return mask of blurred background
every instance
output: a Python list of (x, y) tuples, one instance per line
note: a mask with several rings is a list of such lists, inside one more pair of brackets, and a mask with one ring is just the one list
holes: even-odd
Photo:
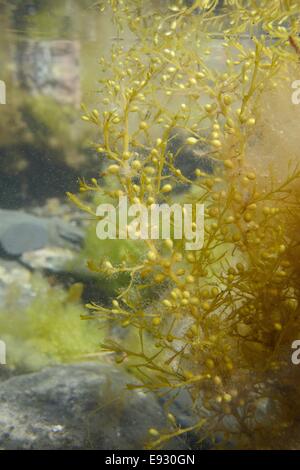
[[(115, 40), (111, 18), (99, 8), (99, 4), (88, 0), (14, 0), (0, 2), (0, 79), (2, 83), (2, 103), (0, 107), (0, 337), (7, 344), (7, 367), (0, 369), (0, 373), (5, 376), (39, 369), (44, 365), (84, 359), (86, 355), (97, 352), (102, 335), (95, 324), (81, 321), (80, 317), (85, 314), (84, 303), (92, 300), (106, 304), (124, 278), (116, 279), (115, 283), (94, 275), (85, 267), (88, 256), (109, 256), (112, 246), (108, 243), (100, 244), (95, 235), (94, 226), (88, 218), (67, 201), (66, 191), (78, 192), (78, 177), (88, 178), (99, 174), (101, 163), (90, 143), (99, 139), (94, 130), (80, 119), (82, 101), (88, 106), (98, 107), (97, 86), (100, 56), (109, 52), (111, 45)], [(114, 255), (119, 257), (124, 247), (114, 248)]]
[(103, 52), (109, 48), (111, 24), (107, 16), (101, 15), (98, 5), (89, 0), (13, 1), (0, 3), (0, 20), (1, 24), (0, 61), (1, 78), (6, 84), (7, 106), (1, 109), (0, 140), (1, 149), (0, 192), (0, 203), (2, 208), (13, 209), (43, 203), (52, 198), (61, 197), (66, 192), (66, 187), (76, 190), (76, 179), (79, 174), (88, 174), (96, 161), (88, 145), (89, 136), (87, 127), (79, 119), (79, 107), (82, 99), (88, 104), (95, 101), (97, 86), (98, 60)]
[[(132, 449), (141, 448), (153, 423), (163, 427), (166, 423), (162, 407), (155, 397), (138, 391), (125, 394), (125, 385), (133, 379), (116, 368), (114, 358), (100, 352), (100, 344), (104, 336), (103, 325), (81, 319), (87, 315), (85, 304), (88, 300), (110, 305), (116, 291), (129, 280), (123, 274), (112, 280), (92, 273), (85, 267), (88, 257), (99, 260), (106, 257), (117, 263), (126, 255), (140, 256), (135, 244), (126, 241), (98, 243), (93, 222), (67, 201), (66, 192), (78, 192), (78, 177), (93, 177), (101, 172), (101, 164), (90, 143), (99, 139), (92, 127), (81, 121), (80, 103), (102, 109), (97, 94), (100, 57), (108, 53), (112, 44), (117, 41), (111, 18), (99, 8), (100, 4), (91, 0), (0, 0), (0, 355), (0, 449)], [(185, 448), (184, 440), (178, 439), (170, 447)], [(182, 424), (188, 426), (190, 418), (183, 413)]]

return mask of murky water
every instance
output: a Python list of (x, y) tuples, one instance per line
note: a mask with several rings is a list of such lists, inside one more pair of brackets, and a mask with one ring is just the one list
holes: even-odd
[[(113, 285), (90, 275), (85, 266), (86, 259), (82, 252), (88, 220), (67, 202), (66, 191), (78, 191), (78, 176), (93, 177), (95, 166), (101, 167), (98, 157), (89, 143), (98, 137), (80, 121), (82, 101), (88, 105), (97, 101), (98, 58), (107, 52), (114, 39), (111, 29), (111, 19), (99, 12), (98, 5), (88, 1), (65, 1), (45, 2), (29, 1), (0, 2), (0, 251), (0, 334), (2, 351), (6, 343), (5, 368), (1, 368), (1, 374), (7, 375), (40, 369), (42, 365), (59, 363), (63, 360), (94, 351), (98, 339), (91, 328), (80, 321), (80, 315), (85, 314), (83, 301), (102, 299), (105, 303), (112, 294)], [(57, 339), (66, 330), (70, 330), (69, 320), (73, 318), (78, 338), (67, 348), (64, 339)], [(58, 326), (63, 317), (66, 324)], [(54, 316), (61, 311), (60, 320)], [(65, 359), (60, 355), (64, 348)]]
[[(140, 448), (149, 435), (157, 439), (157, 429), (172, 424), (173, 429), (196, 428), (194, 409), (207, 391), (205, 417), (218, 410), (232, 434), (247, 401), (242, 393), (255, 383), (248, 396), (256, 419), (265, 423), (272, 414), (280, 376), (275, 375), (290, 353), (290, 341), (297, 339), (299, 282), (298, 254), (297, 184), (289, 175), (290, 167), (286, 159), (299, 163), (299, 135), (296, 131), (300, 108), (292, 105), (290, 81), (297, 78), (297, 41), (288, 36), (275, 53), (271, 47), (287, 29), (286, 16), (279, 17), (280, 26), (275, 35), (271, 21), (265, 25), (251, 10), (250, 33), (243, 30), (227, 37), (224, 30), (235, 25), (226, 18), (222, 27), (191, 47), (190, 63), (178, 62), (170, 37), (182, 23), (171, 20), (179, 13), (172, 1), (163, 22), (145, 42), (145, 63), (154, 51), (148, 77), (135, 54), (117, 63), (115, 58), (101, 69), (113, 46), (139, 46), (141, 39), (134, 37), (134, 29), (149, 18), (130, 18), (130, 27), (122, 34), (100, 2), (88, 0), (0, 0), (0, 449), (29, 448)], [(188, 253), (169, 235), (162, 246), (134, 240), (99, 240), (96, 236), (96, 216), (73, 196), (73, 205), (65, 193), (77, 193), (80, 177), (83, 201), (95, 206), (127, 193), (135, 204), (144, 199), (147, 207), (155, 202), (205, 200), (206, 239), (213, 245), (202, 254)], [(142, 380), (163, 384), (185, 391), (177, 395), (172, 409), (178, 421), (175, 427), (173, 414), (165, 418), (160, 397), (137, 390), (126, 392), (126, 383)], [(215, 3), (217, 17), (233, 7), (235, 2), (201, 2), (195, 10), (193, 1), (179, 2), (194, 19)], [(118, 366), (130, 358), (126, 347), (134, 349), (133, 357), (146, 362), (144, 377), (138, 366), (134, 376)], [(280, 88), (266, 72), (285, 58), (290, 77), (279, 78), (285, 85)], [(216, 446), (207, 440), (201, 446), (193, 434), (190, 440), (171, 439), (171, 448), (180, 449)], [(277, 362), (271, 357), (267, 374), (260, 365), (265, 347), (281, 353)], [(98, 92), (108, 71), (118, 77), (105, 97)], [(222, 328), (215, 318), (234, 318), (229, 343)], [(279, 185), (278, 200), (272, 184), (282, 178), (292, 182), (292, 190)], [(155, 22), (162, 0), (150, 1)], [(188, 389), (203, 380), (207, 381), (197, 396)], [(285, 411), (288, 420), (298, 422), (298, 409)], [(93, 301), (108, 320), (95, 319)], [(87, 124), (96, 123), (102, 111), (107, 128)], [(165, 348), (164, 362), (155, 370), (155, 360)], [(106, 345), (107, 338), (120, 341), (124, 347)], [(228, 51), (238, 36), (239, 43), (230, 59)], [(143, 92), (153, 71), (153, 89)], [(252, 362), (260, 380), (251, 382)], [(298, 378), (292, 377), (293, 394), (299, 389)], [(246, 115), (242, 114), (255, 95), (255, 104)], [(258, 95), (267, 79), (271, 81), (262, 96)], [(157, 36), (168, 45), (159, 50)], [(227, 447), (226, 431), (219, 440)], [(170, 22), (170, 30), (163, 33), (165, 22)], [(284, 206), (287, 197), (293, 197), (291, 205)], [(203, 55), (203, 62), (196, 63), (196, 55)], [(114, 150), (110, 148), (109, 135), (111, 131)], [(231, 376), (236, 360), (238, 373)], [(107, 180), (103, 194), (99, 186)], [(198, 110), (205, 116), (197, 121)], [(259, 53), (266, 52), (260, 64)], [(255, 83), (261, 72), (262, 83)], [(282, 429), (289, 426), (282, 418)], [(289, 233), (283, 235), (289, 221)], [(85, 195), (90, 189), (97, 194)], [(130, 85), (119, 86), (122, 80)]]
[(89, 136), (78, 118), (80, 112), (79, 105), (83, 100), (87, 103), (95, 99), (97, 70), (97, 58), (108, 49), (111, 39), (109, 19), (102, 17), (89, 2), (54, 1), (41, 4), (37, 2), (12, 2), (1, 2), (1, 30), (0, 61), (1, 79), (6, 85), (5, 100), (7, 104), (1, 106), (0, 143), (1, 147), (0, 196), (0, 205), (4, 208), (17, 208), (38, 204), (52, 197), (62, 197), (67, 187), (74, 191), (76, 183), (76, 175), (85, 174), (96, 160), (87, 144)]

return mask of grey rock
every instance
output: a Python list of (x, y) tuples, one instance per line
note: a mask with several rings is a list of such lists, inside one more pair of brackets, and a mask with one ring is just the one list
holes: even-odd
[(0, 269), (0, 309), (6, 308), (11, 298), (13, 297), (15, 308), (24, 308), (31, 302), (34, 296), (31, 279), (32, 273), (15, 261), (11, 261), (1, 260)]
[(17, 48), (17, 73), (21, 86), (35, 96), (43, 95), (52, 97), (60, 103), (71, 104), (79, 106), (81, 93), (80, 88), (80, 73), (79, 68), (80, 44), (78, 41), (62, 40), (50, 40), (36, 41), (33, 40), (21, 42)]
[(47, 226), (38, 219), (33, 216), (20, 212), (16, 211), (0, 210), (0, 241), (1, 247), (6, 254), (12, 256), (17, 256), (25, 251), (29, 251), (43, 247), (48, 243), (49, 239), (47, 231)]
[[(165, 416), (161, 406), (153, 395), (138, 390), (126, 391), (126, 383), (136, 383), (137, 380), (112, 364), (84, 363), (75, 365), (63, 365), (45, 369), (41, 372), (13, 377), (1, 383), (0, 394), (0, 449), (101, 449), (105, 450), (132, 449), (142, 449), (149, 438), (148, 429), (152, 427), (159, 429), (167, 427)], [(184, 439), (176, 438), (168, 444), (167, 449), (184, 449), (189, 448)]]
[(43, 271), (44, 270), (54, 273), (58, 273), (64, 271), (66, 268), (67, 264), (74, 260), (76, 255), (74, 251), (67, 248), (57, 247), (46, 247), (41, 249), (27, 252), (21, 255), (20, 259), (25, 266), (33, 270)]
[(56, 220), (56, 227), (57, 233), (61, 238), (61, 239), (65, 240), (70, 243), (77, 244), (81, 244), (83, 238), (83, 234), (81, 230), (76, 228), (72, 225), (67, 223), (63, 223), (60, 221)]
[(0, 210), (0, 247), (5, 255), (16, 257), (26, 252), (38, 250), (47, 246), (60, 246), (58, 247), (70, 246), (74, 247), (80, 244), (83, 238), (83, 232), (78, 228), (57, 218), (40, 218), (22, 211)]

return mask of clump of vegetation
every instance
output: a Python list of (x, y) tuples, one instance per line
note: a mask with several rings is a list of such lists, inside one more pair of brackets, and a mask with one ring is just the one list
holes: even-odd
[[(269, 130), (260, 119), (261, 112), (270, 95), (291, 86), (285, 77), (294, 77), (299, 69), (299, 58), (289, 39), (297, 43), (299, 6), (295, 0), (227, 0), (217, 16), (218, 0), (197, 0), (186, 5), (178, 1), (153, 6), (153, 2), (134, 0), (123, 1), (111, 0), (119, 36), (130, 29), (134, 38), (129, 45), (114, 44), (110, 59), (100, 59), (102, 108), (90, 111), (84, 107), (83, 119), (97, 127), (103, 138), (94, 144), (102, 160), (108, 161), (105, 177), (114, 178), (114, 188), (96, 179), (80, 182), (80, 193), (105, 194), (118, 203), (119, 195), (126, 195), (131, 203), (139, 202), (149, 208), (153, 203), (174, 202), (174, 187), (181, 182), (189, 188), (184, 195), (185, 202), (205, 204), (205, 238), (203, 247), (196, 251), (185, 251), (185, 240), (144, 240), (145, 253), (136, 264), (116, 263), (109, 259), (99, 263), (93, 258), (92, 269), (108, 276), (127, 271), (131, 280), (109, 307), (92, 304), (88, 306), (94, 318), (109, 319), (122, 326), (137, 332), (138, 342), (130, 348), (118, 338), (109, 337), (102, 348), (116, 353), (116, 362), (123, 362), (139, 376), (145, 389), (169, 396), (171, 402), (181, 389), (187, 390), (192, 398), (198, 422), (189, 429), (179, 428), (174, 415), (168, 414), (173, 432), (150, 428), (151, 446), (159, 447), (172, 437), (189, 431), (198, 432), (199, 439), (220, 435), (222, 444), (229, 437), (237, 448), (289, 447), (300, 414), (299, 379), (291, 362), (291, 342), (300, 335), (299, 299), (299, 263), (294, 255), (299, 245), (299, 207), (298, 186), (300, 173), (296, 162), (291, 160), (299, 153), (281, 156), (286, 172), (277, 172), (271, 158), (263, 167), (264, 152), (259, 143)], [(188, 153), (197, 149), (198, 166), (192, 179), (176, 166), (176, 158), (183, 150)], [(95, 206), (72, 194), (70, 199), (95, 218)], [(158, 294), (150, 301), (143, 296), (144, 288), (151, 286)], [(205, 171), (203, 163), (205, 158), (216, 163), (213, 173)], [(178, 135), (183, 143), (175, 150), (169, 143)], [(250, 160), (255, 147), (256, 159)], [(147, 341), (150, 336), (153, 340), (150, 348)]]
[(86, 322), (82, 321), (81, 317), (85, 316), (86, 312), (80, 301), (82, 288), (79, 284), (75, 284), (66, 291), (59, 287), (51, 287), (47, 281), (37, 275), (32, 281), (32, 299), (23, 308), (18, 301), (18, 295), (17, 288), (12, 286), (5, 305), (0, 311), (0, 322), (1, 338), (6, 342), (9, 359), (9, 366), (21, 370), (36, 370), (47, 365), (51, 365), (62, 362), (86, 360), (99, 352), (99, 331)]
[[(101, 299), (101, 302), (110, 304), (112, 299), (119, 293), (120, 289), (127, 285), (130, 280), (130, 276), (127, 271), (117, 273), (113, 276), (109, 276), (105, 273), (99, 274), (98, 264), (104, 262), (109, 259), (114, 265), (119, 265), (130, 260), (133, 265), (137, 263), (140, 258), (145, 252), (145, 248), (142, 242), (127, 240), (114, 240), (106, 239), (99, 243), (99, 239), (96, 234), (97, 221), (93, 220), (88, 220), (84, 240), (81, 248), (73, 259), (67, 263), (67, 269), (72, 273), (79, 276), (86, 272), (88, 283), (96, 295), (96, 299)], [(92, 203), (96, 206), (103, 203), (110, 203), (114, 202), (111, 198), (95, 196)], [(83, 297), (87, 298), (88, 293)]]

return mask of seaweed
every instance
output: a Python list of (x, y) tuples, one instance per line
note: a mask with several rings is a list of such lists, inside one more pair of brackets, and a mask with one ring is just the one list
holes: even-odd
[[(298, 45), (299, 3), (293, 0), (225, 0), (221, 8), (217, 0), (157, 3), (134, 0), (101, 2), (101, 7), (112, 8), (116, 31), (120, 38), (130, 33), (132, 38), (126, 45), (114, 44), (109, 59), (101, 58), (100, 93), (102, 100), (101, 108), (89, 111), (84, 105), (82, 119), (97, 128), (101, 137), (93, 144), (106, 168), (101, 177), (79, 183), (81, 193), (105, 194), (117, 205), (120, 194), (146, 206), (162, 201), (171, 204), (176, 199), (205, 205), (205, 238), (203, 248), (195, 251), (185, 251), (185, 240), (143, 240), (145, 250), (137, 263), (92, 260), (92, 269), (111, 277), (126, 271), (130, 280), (113, 301), (111, 308), (91, 303), (87, 306), (93, 317), (111, 321), (132, 332), (136, 340), (128, 344), (124, 338), (110, 335), (103, 344), (103, 350), (114, 352), (117, 363), (123, 363), (140, 381), (127, 386), (132, 389), (140, 387), (164, 396), (169, 407), (180, 390), (186, 390), (192, 399), (196, 423), (186, 428), (179, 425), (175, 413), (167, 412), (172, 431), (150, 428), (148, 448), (159, 447), (175, 436), (191, 432), (198, 434), (199, 444), (209, 436), (215, 447), (225, 447), (229, 439), (236, 448), (282, 448), (292, 446), (292, 436), (299, 418), (299, 378), (291, 360), (291, 343), (300, 333), (299, 308), (299, 264), (297, 255), (299, 248), (299, 172), (297, 148), (281, 156), (280, 169), (275, 158), (270, 166), (261, 143), (271, 132), (261, 118), (265, 104), (288, 89), (288, 79), (299, 71), (297, 49), (290, 39)], [(183, 136), (184, 144), (199, 161), (192, 176), (177, 167), (176, 160), (183, 150), (180, 144), (169, 145), (174, 132)], [(70, 195), (74, 203), (97, 219), (96, 208), (79, 197)], [(149, 300), (144, 298), (143, 291), (149, 285), (158, 293)], [(185, 186), (179, 197), (173, 189), (180, 184)], [(282, 133), (291, 126), (288, 113)], [(212, 164), (207, 171), (203, 158)], [(104, 185), (107, 178), (114, 184)]]

